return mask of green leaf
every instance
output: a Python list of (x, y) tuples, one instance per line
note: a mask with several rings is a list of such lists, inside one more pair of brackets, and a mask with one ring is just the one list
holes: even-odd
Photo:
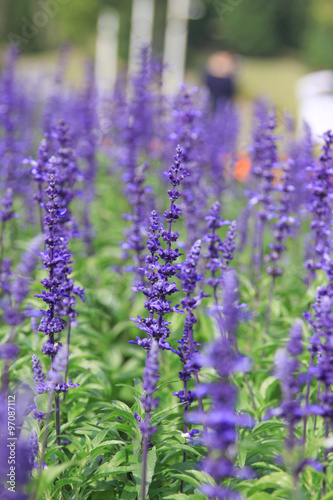
[(38, 484), (38, 489), (37, 498), (43, 498), (43, 495), (46, 489), (52, 484), (54, 480), (59, 478), (62, 472), (68, 469), (72, 469), (74, 464), (78, 462), (70, 461), (72, 462), (67, 462), (59, 465), (51, 466), (43, 470)]
[(254, 486), (249, 490), (248, 494), (250, 495), (263, 490), (268, 489), (272, 489), (276, 490), (277, 488), (281, 488), (285, 491), (289, 491), (293, 488), (292, 477), (286, 473), (281, 471), (282, 472), (274, 472), (268, 475), (266, 475), (257, 480), (256, 481)]
[(42, 394), (36, 396), (34, 400), (37, 408), (37, 410), (42, 412), (47, 413), (48, 409), (49, 397), (50, 399), (49, 393), (46, 393), (46, 392)]
[(154, 414), (152, 420), (152, 425), (157, 425), (162, 422), (165, 418), (173, 418), (174, 414), (178, 419), (178, 415), (171, 411), (180, 406), (180, 402), (176, 404), (171, 406)]
[(263, 491), (254, 494), (249, 497), (248, 496), (248, 500), (272, 500), (272, 496), (268, 493), (262, 492)]
[(82, 418), (82, 415), (80, 415), (70, 421), (62, 425), (61, 426), (60, 431), (61, 429), (61, 433), (70, 426), (72, 425), (72, 423)]
[(271, 395), (276, 388), (279, 383), (276, 377), (270, 376), (268, 376), (261, 385), (259, 391), (264, 400), (269, 400)]
[(61, 486), (80, 484), (82, 484), (82, 479), (77, 477), (65, 477), (67, 478), (59, 479), (57, 480), (55, 484), (53, 492), (53, 496), (63, 487)]
[(123, 445), (127, 444), (123, 441), (119, 440), (108, 440), (91, 450), (89, 457), (92, 461), (94, 459), (99, 455), (105, 453), (110, 453), (113, 448), (110, 448), (111, 445)]
[(165, 500), (188, 500), (189, 498), (189, 496), (181, 493), (177, 494), (174, 494), (170, 496), (165, 497)]
[(113, 466), (109, 463), (106, 463), (101, 465), (97, 471), (96, 470), (95, 476), (99, 475), (106, 476), (109, 474), (120, 474), (138, 471), (142, 470), (139, 468), (134, 470), (132, 466)]
[(104, 439), (108, 433), (108, 429), (104, 429), (98, 433), (97, 434), (94, 438), (91, 443), (92, 448), (96, 448)]
[[(156, 447), (154, 447), (148, 451), (147, 458), (147, 462), (146, 485), (146, 489), (145, 496), (147, 497), (148, 493), (154, 474), (157, 458)], [(139, 468), (133, 469), (132, 473), (137, 486), (137, 490), (138, 498), (141, 498), (142, 492), (142, 457), (133, 455), (130, 458), (130, 462), (134, 465), (139, 466)]]
[(180, 474), (173, 474), (174, 479), (175, 478), (178, 478), (185, 482), (186, 482), (196, 487), (202, 486), (201, 485), (201, 483), (192, 476), (186, 475), (187, 474), (182, 474), (178, 473)]
[(134, 455), (138, 455), (139, 451), (141, 447), (141, 443), (142, 439), (141, 436), (135, 436), (137, 437), (133, 437), (132, 441), (133, 453)]
[(124, 488), (120, 500), (136, 500), (137, 498), (137, 490), (136, 485), (127, 483)]
[(330, 492), (323, 497), (322, 498), (321, 500), (333, 500), (333, 491)]

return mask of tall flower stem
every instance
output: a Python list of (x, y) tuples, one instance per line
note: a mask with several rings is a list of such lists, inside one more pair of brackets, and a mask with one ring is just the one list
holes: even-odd
[(56, 431), (56, 438), (58, 446), (61, 446), (60, 435), (61, 434), (60, 427), (60, 399), (58, 394), (56, 394), (55, 397), (55, 411)]
[(259, 226), (258, 236), (258, 240), (257, 259), (255, 263), (255, 277), (256, 295), (256, 299), (258, 299), (259, 293), (259, 283), (261, 275), (262, 266), (263, 258), (263, 240), (264, 228), (265, 226), (264, 221), (261, 220)]
[(50, 391), (49, 394), (47, 411), (46, 415), (45, 424), (43, 430), (44, 434), (43, 439), (40, 456), (38, 471), (38, 481), (37, 481), (30, 500), (36, 500), (37, 495), (41, 476), (44, 468), (44, 462), (47, 445), (50, 419), (52, 407), (53, 395), (53, 391)]
[[(195, 351), (194, 348), (193, 329), (194, 328), (190, 328), (189, 331), (189, 342), (190, 354), (193, 355)], [(202, 398), (196, 392), (196, 396), (198, 401), (199, 408), (202, 413), (204, 413), (204, 408)], [(194, 372), (193, 371), (193, 375), (195, 383), (196, 391), (198, 391), (199, 385), (200, 385), (198, 373)]]
[[(324, 475), (322, 490), (323, 497), (325, 495), (326, 491), (326, 482), (325, 478), (327, 471), (327, 466), (328, 454), (329, 452), (327, 447), (325, 447), (324, 452), (324, 463), (325, 463), (323, 471)], [(326, 416), (324, 423), (324, 431), (325, 439), (327, 440), (329, 436), (329, 420)], [(329, 393), (330, 389), (330, 385), (325, 383), (325, 396), (327, 397)]]
[[(311, 378), (308, 374), (307, 386), (306, 391), (305, 403), (305, 407), (307, 407), (309, 403), (310, 390), (311, 386)], [(303, 442), (305, 445), (306, 440), (307, 420), (307, 415), (306, 413), (304, 417), (303, 428)], [(314, 354), (311, 354), (311, 356), (309, 364), (309, 369), (310, 371), (313, 366), (314, 358)]]
[[(67, 349), (69, 350), (70, 343), (71, 329), (71, 321), (69, 317), (67, 327), (67, 337), (66, 341), (67, 345)], [(64, 379), (65, 383), (67, 382), (68, 370), (69, 363), (69, 359), (67, 359), (66, 362), (65, 374)], [(63, 402), (65, 402), (66, 396), (66, 392), (64, 392), (63, 397)]]
[(266, 309), (265, 324), (265, 333), (267, 337), (269, 333), (270, 318), (271, 312), (271, 307), (274, 293), (275, 281), (275, 277), (276, 276), (272, 275), (270, 283), (269, 295)]
[(43, 221), (42, 208), (40, 204), (39, 205), (38, 207), (39, 211), (39, 217), (41, 233), (44, 233), (44, 225)]
[[(148, 437), (145, 437), (143, 440), (142, 464), (142, 483), (141, 500), (145, 500), (146, 498), (146, 486), (147, 466), (148, 445)], [(147, 420), (147, 416), (146, 414), (146, 418)]]
[[(321, 391), (321, 382), (319, 382), (317, 392), (316, 401), (316, 405), (318, 405)], [(317, 418), (317, 414), (315, 414), (314, 419), (314, 431), (316, 430)]]
[(142, 453), (142, 484), (141, 499), (145, 500), (146, 496), (147, 470), (148, 449), (150, 436), (156, 431), (156, 428), (152, 427), (151, 422), (151, 411), (157, 408), (159, 400), (153, 397), (156, 390), (159, 377), (159, 362), (158, 358), (159, 354), (159, 345), (157, 340), (152, 340), (150, 351), (147, 354), (146, 364), (143, 379), (143, 388), (145, 392), (141, 399), (142, 405), (145, 411), (145, 419), (139, 426), (142, 433), (142, 444), (143, 448)]
[(1, 268), (3, 258), (4, 246), (4, 238), (5, 226), (5, 222), (3, 222), (1, 227), (0, 240), (0, 266)]

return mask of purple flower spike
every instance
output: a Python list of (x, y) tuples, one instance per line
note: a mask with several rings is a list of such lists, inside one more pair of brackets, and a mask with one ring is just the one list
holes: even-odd
[[(215, 293), (217, 288), (222, 282), (223, 273), (233, 259), (233, 253), (235, 249), (234, 241), (236, 236), (235, 232), (236, 228), (236, 222), (225, 221), (221, 215), (221, 205), (219, 202), (215, 202), (209, 211), (208, 217), (206, 216), (208, 231), (205, 235), (203, 240), (207, 243), (208, 251), (205, 257), (207, 260), (206, 268), (210, 271), (212, 277), (207, 280), (207, 284), (212, 287)], [(230, 225), (225, 244), (221, 239), (217, 231), (221, 227), (230, 224)]]
[(273, 226), (273, 232), (274, 242), (269, 245), (271, 251), (268, 257), (269, 259), (269, 264), (266, 270), (268, 274), (275, 278), (276, 277), (282, 275), (283, 271), (278, 265), (283, 253), (286, 249), (285, 243), (289, 234), (294, 235), (294, 228), (297, 224), (297, 219), (292, 215), (293, 209), (293, 198), (295, 190), (296, 189), (291, 174), (290, 162), (284, 165), (283, 168), (284, 175), (282, 181), (282, 185), (277, 188), (280, 191), (281, 195), (276, 212), (277, 221)]
[(131, 227), (124, 231), (125, 240), (122, 244), (125, 253), (122, 257), (126, 257), (132, 252), (135, 266), (135, 271), (138, 277), (143, 279), (144, 275), (143, 269), (144, 265), (144, 257), (143, 252), (145, 248), (144, 240), (146, 235), (145, 227), (147, 219), (146, 198), (150, 188), (145, 187), (145, 172), (149, 164), (145, 164), (136, 168), (133, 176), (125, 176), (127, 198), (132, 209), (132, 212), (122, 216), (127, 220), (131, 222)]
[[(151, 348), (147, 356), (146, 365), (143, 377), (143, 388), (145, 392), (143, 397), (141, 399), (142, 405), (146, 413), (146, 414), (150, 414), (153, 410), (157, 408), (159, 400), (156, 398), (152, 398), (156, 390), (158, 379), (159, 381), (159, 371), (158, 373), (159, 364), (158, 359), (159, 347), (157, 341), (152, 341)], [(152, 434), (152, 430), (149, 431), (149, 426), (147, 421), (145, 427), (142, 431), (144, 438)]]
[(296, 320), (290, 331), (290, 340), (288, 341), (286, 349), (280, 349), (276, 352), (275, 359), (275, 376), (279, 379), (282, 393), (282, 401), (279, 407), (269, 411), (266, 418), (272, 416), (278, 416), (284, 418), (288, 426), (288, 434), (286, 440), (286, 447), (290, 450), (296, 445), (295, 436), (295, 426), (304, 416), (307, 410), (302, 408), (300, 399), (296, 396), (300, 393), (300, 384), (298, 376), (300, 365), (296, 357), (303, 352), (302, 339), (302, 325), (300, 320)]
[(230, 452), (236, 445), (238, 426), (253, 426), (251, 420), (246, 415), (241, 416), (236, 413), (237, 390), (231, 383), (229, 379), (234, 373), (248, 370), (248, 360), (237, 353), (226, 338), (220, 338), (210, 345), (205, 356), (206, 364), (215, 369), (219, 376), (218, 380), (200, 388), (200, 392), (210, 396), (212, 402), (210, 411), (206, 413), (200, 412), (189, 416), (190, 422), (199, 422), (203, 424), (204, 428), (201, 438), (202, 443), (206, 445), (210, 451), (209, 456), (202, 463), (203, 470), (212, 476), (216, 482), (218, 486), (202, 485), (202, 491), (210, 498), (234, 498), (235, 493), (221, 483), (226, 479), (239, 475), (242, 471), (238, 471), (234, 463), (234, 454)]
[[(198, 351), (196, 348), (197, 344), (193, 337), (193, 326), (196, 324), (197, 320), (193, 312), (196, 309), (202, 298), (207, 296), (201, 291), (197, 296), (193, 296), (197, 283), (204, 278), (196, 272), (201, 250), (201, 240), (198, 240), (193, 246), (185, 261), (181, 267), (181, 272), (178, 276), (182, 281), (182, 288), (186, 295), (181, 301), (182, 306), (187, 315), (185, 321), (182, 339), (177, 341), (179, 345), (178, 349), (172, 349), (173, 352), (178, 355), (183, 365), (183, 369), (179, 371), (179, 377), (183, 384), (183, 390), (178, 392), (173, 393), (184, 406), (185, 416), (196, 396), (195, 392), (188, 390), (187, 385), (193, 374), (197, 388), (199, 383), (196, 365), (193, 361)], [(184, 432), (187, 433), (187, 425), (185, 424)], [(202, 406), (201, 399), (198, 404)]]
[(17, 218), (19, 216), (17, 216), (12, 208), (13, 206), (13, 190), (12, 188), (8, 188), (5, 193), (1, 201), (2, 208), (0, 211), (0, 220), (3, 224), (7, 222), (13, 218)]
[(277, 126), (275, 111), (269, 112), (266, 102), (260, 101), (257, 105), (255, 112), (255, 122), (253, 138), (252, 154), (251, 185), (249, 205), (252, 209), (256, 207), (256, 225), (253, 237), (253, 244), (252, 265), (255, 272), (255, 282), (259, 283), (263, 259), (263, 239), (264, 231), (268, 221), (274, 217), (276, 208), (273, 193), (276, 189), (273, 184), (274, 178), (274, 170), (278, 165), (278, 159), (275, 130)]
[[(219, 304), (218, 292), (220, 287), (224, 284), (224, 276), (229, 273), (225, 272), (232, 267), (229, 266), (234, 257), (234, 253), (236, 248), (235, 241), (237, 235), (236, 230), (237, 225), (235, 221), (232, 222), (226, 221), (220, 216), (221, 208), (220, 202), (216, 202), (211, 208), (206, 219), (208, 222), (208, 231), (204, 237), (204, 241), (208, 243), (208, 250), (206, 256), (206, 266), (211, 276), (205, 282), (213, 288), (214, 306), (211, 312), (216, 316), (221, 335), (224, 336), (228, 331), (223, 318), (221, 308)], [(229, 224), (229, 229), (223, 242), (217, 232), (220, 227)], [(228, 332), (232, 337), (233, 328)], [(231, 297), (235, 298), (234, 292)]]
[(33, 376), (34, 382), (35, 380), (36, 386), (34, 387), (35, 391), (39, 394), (42, 394), (46, 389), (45, 379), (46, 377), (43, 371), (42, 372), (42, 367), (37, 356), (33, 354), (32, 358), (33, 366), (32, 365), (34, 375)]
[(324, 143), (319, 163), (314, 160), (308, 168), (310, 175), (310, 180), (307, 186), (307, 189), (310, 196), (307, 206), (307, 210), (312, 216), (310, 227), (313, 233), (313, 239), (314, 241), (312, 254), (308, 258), (304, 265), (308, 269), (310, 281), (314, 278), (317, 270), (325, 267), (325, 262), (329, 257), (332, 250), (332, 236), (330, 228), (332, 224), (332, 212), (331, 201), (333, 197), (333, 191), (331, 178), (333, 173), (332, 153), (333, 135), (330, 130), (323, 135)]
[[(170, 334), (169, 324), (164, 318), (166, 314), (173, 312), (181, 312), (178, 305), (173, 306), (168, 297), (178, 291), (176, 284), (169, 281), (180, 271), (180, 266), (174, 263), (181, 255), (178, 249), (173, 249), (172, 244), (176, 242), (180, 234), (172, 230), (172, 224), (178, 219), (181, 212), (175, 203), (182, 194), (176, 189), (188, 174), (181, 166), (182, 152), (180, 147), (178, 147), (174, 158), (174, 162), (167, 173), (173, 188), (167, 191), (170, 201), (170, 208), (163, 215), (167, 223), (167, 229), (163, 228), (156, 211), (152, 211), (150, 221), (147, 246), (150, 253), (146, 258), (145, 275), (149, 283), (147, 287), (139, 282), (132, 290), (143, 292), (146, 298), (144, 306), (149, 313), (149, 317), (133, 319), (137, 328), (147, 333), (147, 338), (134, 340), (129, 342), (142, 346), (148, 350), (153, 339), (158, 340), (160, 348), (170, 350), (170, 345), (166, 340)], [(165, 242), (165, 247), (161, 245), (161, 240)]]
[(30, 433), (28, 442), (29, 450), (29, 461), (32, 468), (34, 465), (39, 452), (38, 436), (35, 430), (32, 430)]
[(178, 144), (182, 144), (182, 161), (185, 168), (190, 175), (184, 180), (182, 206), (185, 216), (184, 222), (186, 226), (189, 246), (191, 246), (201, 234), (202, 215), (205, 211), (207, 197), (202, 166), (203, 138), (202, 113), (196, 100), (196, 94), (198, 94), (198, 89), (194, 88), (187, 90), (184, 84), (182, 85), (175, 101), (173, 113), (174, 121), (173, 128), (174, 130), (170, 137), (174, 145)]

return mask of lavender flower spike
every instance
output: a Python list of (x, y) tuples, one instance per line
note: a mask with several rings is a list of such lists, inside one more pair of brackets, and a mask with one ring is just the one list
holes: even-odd
[[(177, 285), (169, 280), (180, 270), (180, 266), (174, 263), (180, 255), (178, 248), (173, 249), (171, 244), (177, 241), (180, 233), (172, 231), (172, 225), (179, 217), (181, 211), (175, 203), (182, 194), (176, 189), (188, 174), (181, 166), (182, 156), (182, 149), (178, 146), (173, 164), (165, 174), (169, 177), (173, 188), (167, 191), (170, 201), (170, 208), (163, 213), (168, 225), (166, 230), (160, 223), (156, 211), (152, 211), (149, 237), (147, 245), (150, 253), (146, 258), (145, 273), (150, 285), (148, 288), (139, 282), (133, 290), (142, 291), (147, 298), (144, 305), (145, 309), (149, 312), (149, 317), (133, 319), (138, 329), (147, 333), (147, 338), (142, 339), (138, 338), (135, 342), (131, 339), (130, 343), (141, 345), (148, 350), (153, 339), (158, 339), (160, 348), (170, 350), (170, 345), (166, 340), (170, 334), (169, 323), (165, 319), (165, 315), (172, 312), (180, 312), (177, 305), (173, 307), (167, 297), (178, 291)], [(166, 248), (162, 247), (160, 239), (165, 242)]]
[(302, 419), (303, 413), (300, 400), (295, 397), (300, 391), (299, 383), (297, 377), (297, 371), (300, 367), (296, 356), (302, 353), (303, 349), (302, 344), (302, 326), (299, 320), (294, 323), (290, 333), (290, 339), (287, 345), (287, 348), (278, 350), (275, 357), (275, 374), (280, 381), (282, 393), (282, 402), (279, 408), (270, 411), (271, 415), (278, 415), (286, 420), (288, 427), (288, 435), (286, 441), (286, 445), (288, 449), (292, 449), (295, 444), (294, 425)]
[[(274, 214), (275, 208), (273, 193), (276, 189), (273, 185), (274, 175), (274, 170), (278, 163), (278, 159), (275, 130), (277, 125), (275, 111), (269, 112), (265, 103), (259, 103), (256, 110), (256, 120), (254, 132), (252, 152), (252, 165), (251, 174), (253, 185), (253, 191), (249, 203), (251, 207), (258, 205), (257, 214), (257, 219), (254, 234), (252, 264), (255, 269), (255, 282), (258, 284), (261, 272), (263, 257), (263, 238), (265, 227)], [(257, 252), (255, 255), (255, 248)]]
[(36, 459), (38, 455), (39, 451), (39, 447), (38, 438), (37, 434), (35, 430), (31, 430), (28, 441), (29, 451), (29, 460), (31, 467), (34, 467), (36, 463)]
[[(197, 321), (193, 312), (197, 307), (200, 302), (201, 298), (207, 296), (202, 291), (196, 296), (192, 296), (198, 282), (204, 278), (196, 272), (201, 250), (201, 239), (194, 243), (190, 252), (181, 268), (181, 272), (178, 276), (182, 281), (182, 288), (186, 295), (181, 301), (181, 305), (187, 313), (184, 326), (182, 339), (177, 341), (180, 345), (177, 350), (172, 349), (180, 358), (183, 365), (183, 369), (179, 371), (179, 377), (183, 384), (183, 390), (172, 393), (177, 397), (184, 408), (184, 415), (185, 419), (184, 426), (184, 435), (191, 439), (191, 434), (188, 434), (188, 426), (187, 421), (188, 411), (191, 405), (197, 396), (197, 391), (199, 387), (199, 380), (197, 366), (193, 359), (199, 351), (195, 348), (197, 344), (193, 337), (193, 327)], [(188, 390), (188, 381), (191, 379), (192, 373), (195, 381), (196, 392)], [(202, 414), (204, 410), (201, 397), (198, 397), (199, 408)], [(183, 462), (186, 462), (186, 452), (183, 453)], [(183, 482), (180, 488), (182, 492)]]
[(2, 265), (3, 257), (4, 246), (4, 242), (5, 226), (7, 222), (13, 218), (17, 218), (18, 217), (15, 213), (13, 209), (13, 192), (12, 188), (8, 188), (5, 193), (1, 201), (2, 208), (0, 211), (1, 232), (0, 235), (0, 266)]
[(45, 378), (46, 378), (45, 374), (42, 370), (42, 367), (37, 356), (33, 354), (32, 358), (33, 366), (33, 371), (34, 373), (33, 378), (36, 384), (34, 388), (35, 390), (38, 394), (42, 394), (46, 389)]
[(323, 135), (324, 142), (320, 159), (320, 163), (313, 161), (312, 165), (307, 168), (310, 172), (311, 176), (307, 188), (310, 197), (307, 206), (307, 210), (312, 216), (310, 227), (313, 233), (314, 240), (312, 256), (304, 263), (309, 272), (309, 282), (315, 277), (317, 270), (323, 268), (325, 263), (332, 250), (332, 233), (331, 229), (332, 221), (332, 212), (331, 201), (333, 196), (333, 192), (331, 179), (333, 174), (332, 153), (333, 135), (330, 130)]
[(290, 163), (286, 163), (283, 167), (284, 175), (282, 181), (282, 185), (277, 188), (280, 191), (281, 195), (277, 208), (276, 213), (277, 220), (273, 227), (273, 234), (274, 240), (269, 246), (271, 251), (268, 257), (269, 261), (269, 264), (266, 269), (267, 272), (271, 277), (269, 296), (266, 311), (265, 332), (268, 334), (270, 318), (271, 303), (273, 298), (275, 279), (283, 274), (283, 269), (279, 265), (283, 253), (286, 249), (285, 243), (288, 236), (294, 234), (293, 228), (296, 226), (297, 222), (296, 218), (292, 216), (294, 202), (293, 199), (295, 188), (294, 182), (291, 175)]
[[(189, 408), (196, 396), (194, 392), (187, 390), (187, 383), (193, 374), (197, 388), (199, 383), (197, 370), (192, 360), (199, 351), (195, 348), (197, 344), (193, 337), (193, 327), (197, 321), (193, 311), (196, 309), (202, 298), (207, 296), (202, 291), (196, 296), (192, 296), (198, 282), (204, 278), (197, 273), (197, 266), (201, 250), (201, 240), (198, 240), (193, 246), (187, 258), (181, 267), (181, 272), (178, 276), (182, 281), (182, 290), (187, 294), (181, 301), (181, 305), (187, 314), (185, 321), (183, 332), (183, 336), (181, 340), (176, 342), (180, 345), (177, 350), (173, 349), (171, 350), (178, 355), (183, 364), (183, 368), (179, 373), (179, 377), (184, 386), (182, 391), (173, 394), (183, 403), (186, 415)], [(187, 425), (185, 424), (183, 433), (187, 433)], [(202, 403), (200, 398), (199, 403), (202, 408)]]
[[(196, 422), (201, 421), (204, 426), (202, 441), (210, 451), (209, 455), (202, 464), (202, 468), (215, 479), (216, 487), (205, 483), (200, 490), (211, 499), (217, 499), (240, 498), (237, 494), (224, 485), (224, 480), (239, 474), (234, 462), (236, 450), (237, 426), (248, 427), (252, 426), (252, 420), (246, 415), (240, 415), (236, 413), (237, 392), (235, 386), (231, 384), (229, 377), (237, 372), (246, 372), (249, 367), (249, 361), (235, 352), (227, 338), (220, 338), (210, 345), (205, 357), (206, 364), (214, 368), (219, 376), (217, 381), (202, 387), (200, 392), (210, 396), (212, 403), (210, 411), (205, 414), (190, 415), (190, 420)], [(242, 471), (242, 476), (248, 472)]]
[[(212, 287), (214, 300), (214, 314), (216, 314), (219, 328), (222, 336), (226, 334), (224, 327), (224, 323), (221, 312), (221, 308), (219, 304), (218, 291), (223, 282), (225, 273), (234, 257), (234, 252), (236, 248), (235, 241), (236, 235), (236, 222), (225, 221), (220, 215), (221, 209), (221, 203), (215, 202), (211, 208), (206, 219), (208, 222), (208, 231), (204, 237), (204, 241), (208, 243), (208, 251), (205, 257), (207, 262), (206, 267), (209, 271), (211, 275), (205, 282)], [(221, 239), (217, 231), (221, 226), (230, 224), (224, 243)]]

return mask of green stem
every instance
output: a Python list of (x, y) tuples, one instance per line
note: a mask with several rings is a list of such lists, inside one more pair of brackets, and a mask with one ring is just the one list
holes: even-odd
[(56, 426), (56, 430), (57, 442), (58, 446), (61, 446), (60, 435), (60, 399), (58, 394), (56, 394), (55, 397), (55, 414)]
[(273, 300), (275, 281), (275, 276), (272, 276), (271, 279), (269, 292), (269, 296), (266, 310), (265, 329), (265, 333), (267, 337), (269, 333), (270, 318), (272, 301)]
[[(307, 385), (305, 403), (305, 407), (306, 409), (309, 403), (310, 390), (311, 386), (311, 380), (309, 374), (308, 376)], [(303, 430), (303, 442), (305, 445), (306, 440), (307, 420), (307, 415), (306, 413), (304, 417)], [(313, 365), (314, 360), (314, 356), (312, 353), (310, 360), (308, 372), (310, 371)]]
[[(67, 348), (69, 354), (69, 350), (71, 331), (71, 322), (70, 318), (68, 318), (67, 331)], [(64, 379), (65, 384), (67, 381), (68, 371), (69, 361), (69, 357), (67, 357), (66, 361), (66, 365)], [(66, 398), (66, 392), (64, 392), (63, 397), (63, 402), (65, 402)]]
[[(145, 500), (146, 498), (146, 484), (147, 464), (148, 444), (148, 437), (145, 437), (143, 440), (142, 469), (142, 483), (141, 500)], [(148, 414), (146, 417), (147, 418)]]

